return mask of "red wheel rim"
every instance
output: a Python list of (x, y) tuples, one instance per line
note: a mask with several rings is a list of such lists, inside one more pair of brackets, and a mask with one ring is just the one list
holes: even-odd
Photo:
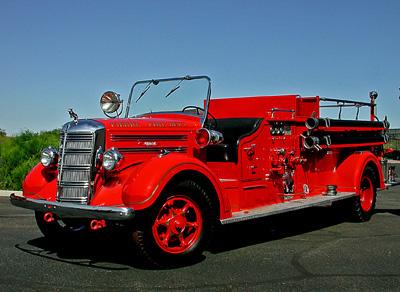
[(180, 196), (173, 196), (168, 199), (161, 208), (153, 224), (152, 231), (155, 241), (160, 248), (168, 253), (175, 254), (183, 253), (190, 249), (200, 238), (202, 227), (202, 218), (200, 209), (193, 201), (186, 197)]
[(361, 207), (364, 212), (368, 212), (371, 208), (373, 204), (374, 195), (374, 191), (372, 182), (370, 178), (366, 176), (364, 176), (361, 181), (360, 188), (360, 199)]

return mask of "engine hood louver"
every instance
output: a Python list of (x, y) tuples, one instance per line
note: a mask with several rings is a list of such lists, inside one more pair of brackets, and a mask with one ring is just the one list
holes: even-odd
[(131, 133), (110, 133), (109, 139), (112, 144), (110, 147), (116, 147), (121, 153), (140, 154), (138, 153), (147, 154), (158, 154), (164, 151), (171, 152), (184, 153), (188, 153), (188, 133)]

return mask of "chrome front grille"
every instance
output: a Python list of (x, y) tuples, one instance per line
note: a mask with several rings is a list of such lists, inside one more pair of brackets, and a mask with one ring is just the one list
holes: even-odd
[[(79, 139), (79, 140), (67, 141), (66, 144), (66, 149), (90, 149), (92, 146), (92, 141), (90, 140), (82, 140), (85, 138), (81, 135), (79, 135)], [(74, 137), (74, 139), (77, 139), (78, 137)]]
[(58, 190), (57, 197), (59, 201), (87, 204), (92, 196), (92, 185), (95, 173), (94, 161), (95, 151), (100, 147), (104, 147), (104, 128), (100, 123), (89, 120), (83, 120), (76, 123), (70, 123), (65, 125), (60, 136), (60, 151), (58, 183)]
[(62, 192), (61, 197), (59, 194), (59, 201), (68, 202), (70, 202), (85, 203), (88, 197), (87, 195), (82, 195), (84, 194), (88, 194), (89, 192), (89, 186), (84, 187), (82, 186), (63, 186), (62, 188)]
[[(93, 155), (94, 138), (94, 134), (91, 133), (85, 134), (80, 133), (78, 134), (68, 133), (61, 134), (61, 139), (59, 173), (59, 180), (58, 197), (59, 201), (64, 201), (82, 203), (87, 203), (90, 193), (91, 171), (91, 163)], [(63, 147), (65, 144), (65, 150)]]
[(61, 181), (65, 183), (66, 182), (77, 182), (82, 183), (90, 181), (90, 171), (89, 171), (85, 169), (83, 170), (69, 169), (64, 168), (64, 172), (63, 170)]
[(91, 162), (92, 156), (91, 152), (86, 153), (80, 152), (67, 152), (69, 151), (67, 147), (66, 146), (66, 151), (64, 154), (64, 162), (63, 160), (64, 165), (82, 166), (86, 166), (90, 167), (91, 166)]

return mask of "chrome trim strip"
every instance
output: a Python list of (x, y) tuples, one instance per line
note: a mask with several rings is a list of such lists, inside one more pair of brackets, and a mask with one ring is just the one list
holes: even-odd
[(68, 148), (64, 150), (64, 147), (63, 149), (64, 153), (69, 154), (90, 154), (92, 153), (92, 149), (86, 148), (88, 149), (82, 148), (79, 149), (75, 148)]
[(113, 142), (132, 141), (139, 141), (137, 142), (146, 141), (155, 141), (159, 140), (166, 141), (185, 141), (189, 138), (188, 137), (187, 135), (143, 135), (115, 134), (111, 134), (111, 139)]
[(141, 153), (139, 152), (148, 153), (161, 153), (162, 150), (165, 150), (171, 152), (175, 152), (182, 153), (187, 152), (188, 148), (186, 147), (157, 147), (141, 148), (137, 147), (139, 148), (118, 148), (118, 150), (122, 153)]
[(76, 187), (88, 187), (90, 186), (90, 182), (88, 181), (73, 181), (63, 180), (60, 184), (61, 186)]
[(10, 199), (11, 204), (15, 206), (44, 212), (51, 212), (62, 218), (85, 218), (94, 219), (117, 220), (129, 220), (134, 218), (135, 214), (134, 210), (132, 208), (122, 207), (91, 206), (89, 205), (78, 205), (73, 203), (57, 202), (52, 202), (44, 200), (31, 199), (11, 194)]
[(67, 137), (68, 133), (67, 134), (69, 127), (70, 129), (70, 123), (68, 123), (65, 127), (65, 133), (63, 137), (62, 146), (61, 158), (59, 162), (59, 168), (57, 182), (58, 186), (57, 187), (57, 199), (59, 195), (59, 190), (61, 178), (62, 178), (64, 161), (65, 153), (65, 149)]
[(87, 170), (85, 171), (91, 170), (91, 165), (81, 165), (77, 166), (73, 165), (64, 165), (63, 167), (64, 169), (80, 171), (84, 171)]

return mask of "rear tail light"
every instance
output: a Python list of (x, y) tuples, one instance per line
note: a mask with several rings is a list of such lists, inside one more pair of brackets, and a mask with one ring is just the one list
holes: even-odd
[(209, 145), (213, 145), (222, 143), (223, 141), (223, 137), (222, 133), (219, 132), (214, 130), (209, 130), (205, 128), (202, 128), (197, 131), (196, 136), (196, 141), (200, 148), (203, 148)]

